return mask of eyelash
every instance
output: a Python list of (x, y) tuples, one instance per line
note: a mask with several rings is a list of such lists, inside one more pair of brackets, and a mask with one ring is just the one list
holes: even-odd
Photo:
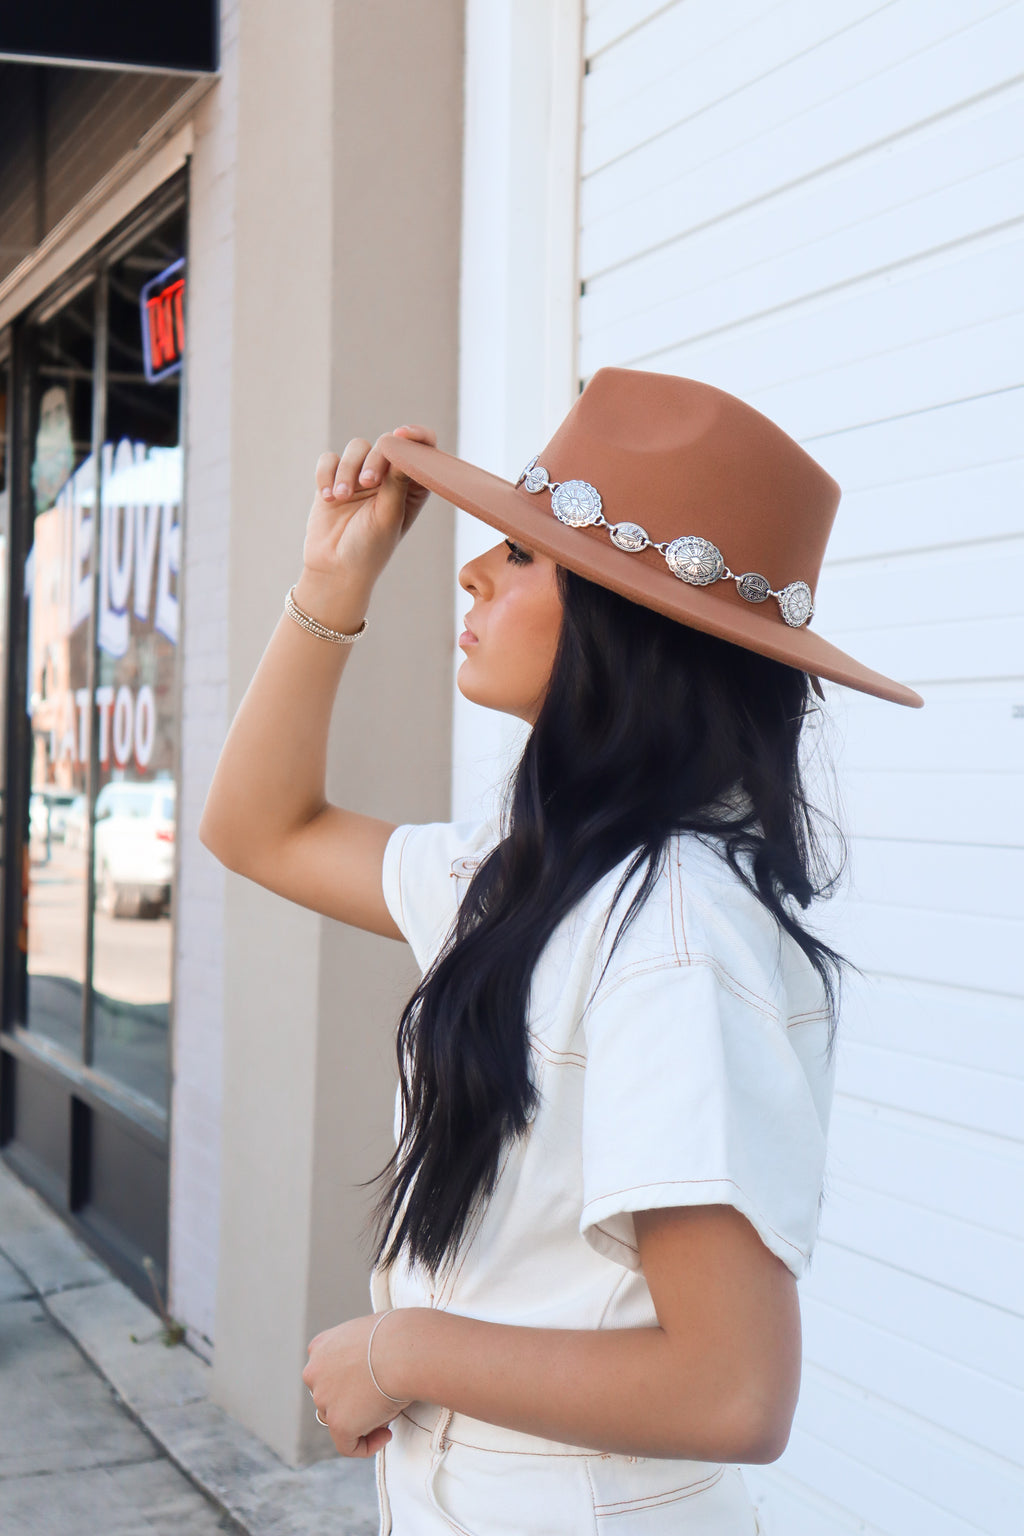
[(530, 562), (531, 557), (517, 545), (512, 541), (506, 538), (505, 542), (509, 549), (508, 562), (519, 565)]

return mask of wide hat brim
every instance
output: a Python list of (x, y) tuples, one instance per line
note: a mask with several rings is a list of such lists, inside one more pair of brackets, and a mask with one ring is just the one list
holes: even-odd
[(385, 433), (378, 444), (388, 460), (415, 481), (532, 550), (539, 551), (582, 576), (677, 621), (816, 676), (898, 704), (919, 708), (924, 700), (914, 690), (866, 666), (807, 627), (794, 628), (783, 623), (774, 604), (753, 606), (723, 602), (714, 588), (691, 586), (677, 578), (665, 564), (660, 567), (614, 546), (601, 530), (566, 526), (552, 513), (548, 496), (539, 497), (467, 461), (420, 442)]

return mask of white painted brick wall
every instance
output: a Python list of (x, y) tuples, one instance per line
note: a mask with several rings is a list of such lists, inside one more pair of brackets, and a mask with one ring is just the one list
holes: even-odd
[(188, 398), (182, 656), (182, 739), (176, 939), (171, 1152), (170, 1305), (194, 1345), (207, 1354), (212, 1350), (217, 1275), (224, 971), (223, 946), (224, 870), (198, 841), (197, 830), (207, 790), (227, 726), (227, 581), (231, 470), (229, 448), (237, 104), (238, 0), (221, 0), (221, 81), (197, 109), (190, 186)]

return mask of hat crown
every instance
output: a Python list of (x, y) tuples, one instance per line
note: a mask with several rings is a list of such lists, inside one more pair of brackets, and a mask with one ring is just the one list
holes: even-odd
[[(635, 522), (643, 527), (653, 544), (693, 534), (716, 545), (732, 572), (759, 572), (775, 587), (802, 580), (814, 591), (840, 496), (839, 485), (795, 440), (753, 407), (715, 386), (677, 376), (606, 366), (593, 375), (538, 458), (552, 481), (585, 480), (598, 490), (607, 522)], [(644, 554), (660, 561), (655, 550)]]

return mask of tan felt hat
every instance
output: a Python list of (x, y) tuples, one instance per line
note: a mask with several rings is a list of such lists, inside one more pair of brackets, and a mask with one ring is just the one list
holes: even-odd
[(841, 494), (837, 483), (801, 446), (755, 408), (714, 386), (673, 375), (606, 366), (594, 373), (551, 439), (513, 484), (431, 446), (388, 434), (380, 445), (391, 462), (428, 488), (506, 534), (583, 576), (666, 616), (812, 674), (914, 708), (924, 702), (915, 691), (864, 666), (807, 627), (825, 548)]

